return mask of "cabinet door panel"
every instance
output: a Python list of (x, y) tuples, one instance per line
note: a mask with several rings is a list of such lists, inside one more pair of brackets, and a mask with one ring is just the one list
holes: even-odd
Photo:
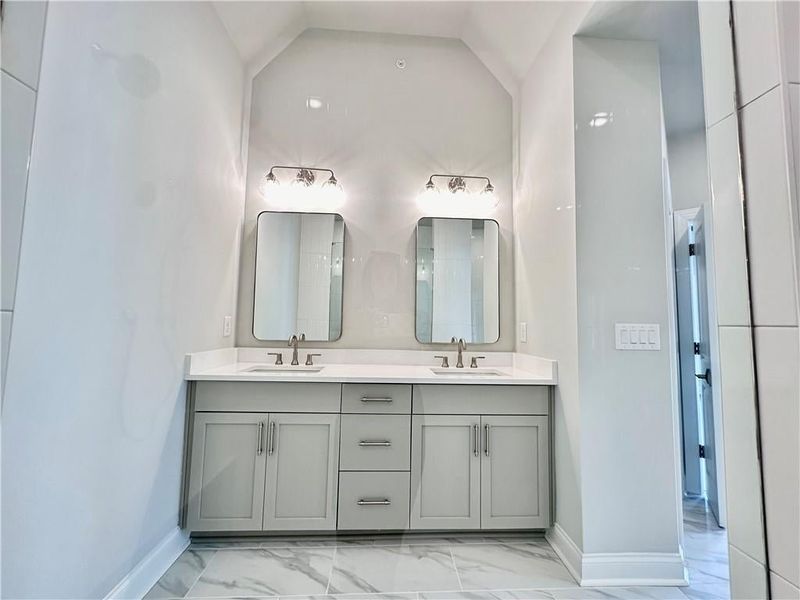
[(539, 416), (482, 416), (481, 512), (481, 528), (549, 528), (549, 491), (548, 418)]
[(262, 529), (263, 502), (266, 454), (264, 450), (263, 430), (266, 424), (267, 415), (258, 413), (199, 413), (195, 416), (193, 438), (187, 522), (188, 529), (194, 531), (257, 530)]
[(335, 515), (338, 473), (339, 415), (317, 414), (272, 414), (268, 430), (267, 478), (264, 509), (264, 530), (318, 530), (335, 529), (337, 519)]
[(480, 464), (476, 435), (480, 422), (480, 418), (472, 416), (429, 415), (412, 417), (412, 461), (411, 492), (412, 502), (411, 529), (471, 529), (480, 527)]

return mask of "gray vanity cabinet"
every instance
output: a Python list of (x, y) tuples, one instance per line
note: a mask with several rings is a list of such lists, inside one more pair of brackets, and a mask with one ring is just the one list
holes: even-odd
[(481, 498), (480, 477), (481, 462), (480, 455), (480, 417), (468, 415), (414, 415), (412, 419), (411, 522), (412, 529), (477, 529), (481, 527), (480, 502)]
[(281, 530), (336, 530), (336, 502), (338, 486), (339, 432), (339, 414), (300, 414), (271, 414), (267, 432), (267, 461), (263, 528), (268, 531)]
[(485, 529), (546, 528), (550, 526), (549, 509), (549, 499), (548, 416), (481, 416), (483, 443), (481, 458), (481, 526)]
[(225, 531), (260, 530), (262, 526), (266, 455), (263, 435), (268, 415), (262, 413), (197, 413), (194, 422), (191, 456), (191, 469), (186, 520), (188, 529), (203, 531)]

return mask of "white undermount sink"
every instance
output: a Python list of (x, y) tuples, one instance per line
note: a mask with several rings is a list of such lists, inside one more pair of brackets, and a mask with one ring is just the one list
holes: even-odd
[(289, 374), (294, 373), (301, 374), (316, 373), (321, 371), (325, 367), (321, 366), (311, 366), (299, 365), (295, 366), (285, 365), (258, 365), (250, 367), (241, 370), (241, 372), (262, 373), (274, 373)]
[(464, 368), (460, 369), (453, 367), (447, 368), (443, 368), (432, 368), (430, 369), (433, 374), (440, 376), (465, 377), (490, 376), (501, 376), (505, 373), (494, 369), (486, 368)]

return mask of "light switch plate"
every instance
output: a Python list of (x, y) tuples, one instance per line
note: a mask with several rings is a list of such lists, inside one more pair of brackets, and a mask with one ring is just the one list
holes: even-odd
[(232, 332), (232, 316), (225, 316), (223, 324), (223, 337), (227, 337), (231, 336)]
[(615, 323), (615, 349), (622, 350), (657, 351), (661, 349), (660, 342), (660, 326), (656, 324), (626, 323)]
[(527, 323), (525, 322), (520, 322), (520, 342), (522, 343), (526, 343), (527, 341)]

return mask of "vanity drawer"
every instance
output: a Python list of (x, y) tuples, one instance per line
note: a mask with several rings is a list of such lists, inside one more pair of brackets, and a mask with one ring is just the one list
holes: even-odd
[(410, 477), (408, 472), (341, 472), (339, 481), (338, 530), (405, 530), (409, 528), (409, 511)]
[(397, 384), (342, 384), (342, 413), (384, 413), (411, 414), (411, 385)]
[(421, 414), (490, 415), (494, 414), (545, 415), (549, 414), (549, 388), (545, 386), (507, 385), (415, 385), (413, 414)]
[(329, 413), (338, 413), (340, 406), (340, 384), (334, 383), (278, 382), (232, 382), (200, 381), (195, 383), (195, 412), (279, 412), (302, 413), (308, 412)]
[(365, 471), (374, 470), (397, 471), (410, 470), (410, 415), (364, 415), (348, 414), (341, 417), (340, 470)]

